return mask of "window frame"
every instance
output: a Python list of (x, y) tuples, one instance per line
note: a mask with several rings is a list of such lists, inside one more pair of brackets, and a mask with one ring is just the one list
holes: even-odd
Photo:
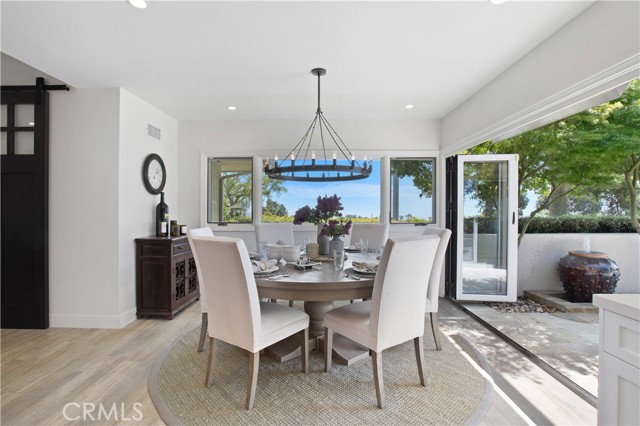
[[(438, 204), (437, 199), (439, 192), (437, 186), (439, 181), (438, 176), (438, 156), (404, 156), (400, 157), (389, 157), (389, 186), (390, 190), (389, 199), (389, 221), (390, 225), (405, 225), (424, 226), (437, 223), (437, 210)], [(431, 222), (417, 222), (413, 223), (403, 222), (394, 222), (392, 217), (393, 203), (393, 193), (392, 191), (393, 187), (392, 180), (393, 176), (391, 172), (391, 162), (395, 160), (408, 160), (412, 161), (431, 160), (432, 164), (432, 190), (431, 201), (432, 205), (431, 210)]]
[[(205, 223), (209, 226), (211, 225), (226, 226), (230, 224), (239, 225), (246, 225), (255, 223), (254, 195), (256, 186), (254, 177), (255, 171), (255, 163), (253, 160), (253, 156), (214, 156), (216, 155), (206, 157), (206, 188), (205, 211)], [(212, 179), (211, 160), (246, 160), (251, 162), (251, 207), (250, 211), (251, 219), (249, 222), (228, 222), (224, 221), (224, 216), (218, 221), (210, 221), (212, 202), (211, 198), (212, 194), (212, 190), (210, 186)]]
[[(253, 232), (255, 223), (261, 223), (262, 191), (261, 173), (256, 173), (256, 169), (262, 171), (265, 158), (273, 156), (273, 150), (253, 150), (253, 155), (249, 153), (250, 149), (242, 151), (225, 152), (219, 151), (201, 151), (200, 204), (200, 226), (210, 226), (214, 231), (223, 232)], [(253, 158), (253, 178), (252, 223), (226, 223), (208, 222), (208, 163), (208, 158)], [(431, 150), (374, 150), (358, 149), (358, 154), (366, 154), (368, 158), (380, 159), (380, 213), (381, 223), (390, 223), (390, 206), (391, 202), (390, 185), (390, 160), (402, 158), (409, 159), (431, 158), (435, 160), (434, 194), (432, 198), (433, 208), (435, 212), (434, 221), (430, 224), (441, 224), (445, 214), (445, 189), (439, 191), (437, 186), (439, 182), (445, 182), (444, 156), (439, 151)], [(294, 231), (307, 232), (315, 228), (308, 224), (304, 224), (298, 227), (294, 227)], [(417, 226), (416, 224), (394, 223), (394, 228), (409, 227)]]

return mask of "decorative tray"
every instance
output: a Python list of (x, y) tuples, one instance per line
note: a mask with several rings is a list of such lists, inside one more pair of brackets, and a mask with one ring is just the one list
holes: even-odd
[[(310, 258), (309, 260), (313, 262), (333, 262), (333, 257), (329, 255), (320, 255), (322, 256), (314, 257)], [(345, 252), (345, 260), (349, 259), (348, 258), (348, 257)]]

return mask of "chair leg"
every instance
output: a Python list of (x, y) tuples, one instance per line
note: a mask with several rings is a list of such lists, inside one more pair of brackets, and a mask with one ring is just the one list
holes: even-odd
[(246, 402), (245, 406), (247, 410), (251, 410), (254, 404), (259, 366), (259, 362), (260, 354), (251, 352), (249, 354), (248, 380), (247, 389)]
[(414, 338), (414, 344), (416, 359), (421, 386), (426, 386), (424, 371), (425, 370), (423, 336), (418, 337)]
[(333, 335), (333, 331), (324, 326), (325, 336), (325, 365), (324, 372), (330, 372), (332, 368), (332, 359)]
[(213, 372), (215, 368), (215, 364), (217, 355), (217, 340), (210, 336), (209, 341), (209, 352), (205, 384), (206, 387), (211, 387), (213, 380)]
[(438, 322), (438, 316), (437, 312), (431, 312), (430, 314), (431, 326), (437, 351), (441, 351), (442, 349), (440, 338), (440, 334)]
[(202, 322), (201, 326), (199, 343), (197, 352), (202, 352), (203, 350), (206, 337), (207, 333), (208, 318), (208, 314), (204, 311), (202, 314)]
[(308, 327), (300, 331), (301, 344), (302, 352), (302, 372), (306, 374), (308, 373), (308, 369), (309, 347), (309, 332)]
[(382, 409), (384, 405), (384, 398), (385, 400), (384, 390), (382, 368), (382, 352), (373, 351), (372, 360), (373, 369), (374, 377), (374, 381), (376, 392), (377, 403), (379, 408)]

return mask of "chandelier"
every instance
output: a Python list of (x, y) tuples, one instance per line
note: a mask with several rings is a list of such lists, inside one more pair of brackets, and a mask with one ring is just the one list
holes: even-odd
[[(346, 145), (324, 116), (320, 106), (320, 77), (326, 74), (326, 70), (322, 68), (315, 68), (310, 72), (318, 78), (318, 105), (314, 119), (302, 138), (293, 148), (285, 158), (279, 160), (277, 154), (273, 160), (266, 159), (264, 166), (264, 171), (269, 178), (282, 180), (316, 182), (343, 181), (355, 180), (367, 178), (371, 174), (372, 168), (371, 163), (367, 164), (366, 155), (362, 163), (357, 161), (354, 154)], [(318, 158), (315, 150), (311, 145), (315, 133), (319, 134), (320, 144)], [(332, 141), (334, 146), (330, 157), (327, 156), (327, 145)]]

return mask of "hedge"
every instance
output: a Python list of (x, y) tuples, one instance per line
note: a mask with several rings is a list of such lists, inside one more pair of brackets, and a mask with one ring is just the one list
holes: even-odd
[[(527, 229), (526, 233), (607, 233), (636, 233), (635, 229), (633, 228), (629, 217), (617, 216), (563, 216), (559, 217), (534, 217)], [(520, 232), (526, 219), (519, 219), (519, 230)]]
[[(536, 217), (530, 222), (526, 234), (543, 233), (634, 233), (636, 232), (632, 226), (629, 217), (615, 216), (563, 216), (559, 217)], [(496, 233), (496, 224), (494, 218), (476, 218), (479, 234), (491, 234)], [(464, 219), (465, 233), (472, 233), (473, 227), (473, 219)], [(519, 232), (522, 232), (522, 227), (528, 218), (519, 218)]]

